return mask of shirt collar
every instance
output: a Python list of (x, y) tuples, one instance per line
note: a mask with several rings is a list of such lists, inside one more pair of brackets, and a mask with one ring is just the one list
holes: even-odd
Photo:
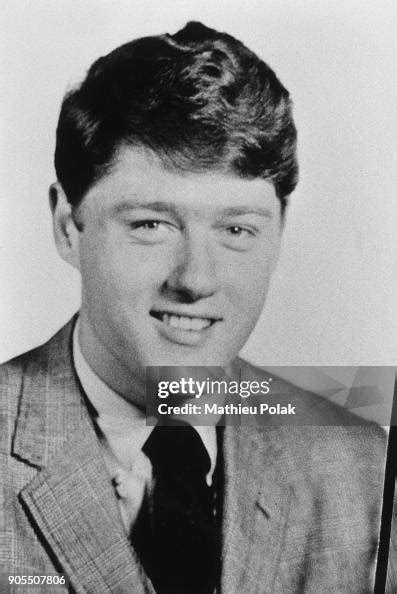
[[(125, 467), (130, 467), (138, 453), (153, 430), (153, 426), (146, 425), (146, 416), (144, 412), (132, 403), (126, 400), (107, 385), (101, 379), (91, 368), (84, 357), (81, 350), (78, 337), (79, 323), (78, 318), (73, 333), (73, 359), (76, 372), (80, 382), (87, 397), (97, 413), (96, 421), (104, 435), (114, 455)], [(211, 483), (216, 464), (217, 450), (216, 430), (214, 426), (198, 426), (194, 428), (201, 438), (210, 458), (211, 466), (206, 479)]]

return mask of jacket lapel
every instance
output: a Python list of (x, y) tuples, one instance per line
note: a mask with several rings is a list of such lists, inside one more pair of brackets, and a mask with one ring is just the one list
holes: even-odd
[(25, 486), (20, 495), (21, 502), (47, 546), (56, 562), (68, 576), (75, 592), (129, 592), (136, 594), (153, 591), (125, 535), (116, 498), (104, 462), (100, 444), (90, 417), (72, 362), (71, 340), (73, 324), (69, 323), (30, 360), (26, 369), (19, 415), (13, 442), (13, 455), (40, 470), (31, 482)]
[(83, 430), (79, 431), (52, 461), (21, 493), (21, 498), (63, 569), (68, 575), (76, 592), (131, 592), (135, 594), (151, 591), (139, 564), (125, 536), (111, 482), (104, 465), (99, 443), (91, 427), (87, 423)]
[(289, 509), (290, 493), (289, 489), (282, 486), (279, 479), (280, 469), (277, 465), (280, 455), (277, 445), (279, 441), (276, 429), (269, 427), (260, 429), (253, 427), (225, 427), (223, 453), (225, 468), (224, 507), (223, 518), (223, 568), (221, 584), (221, 591), (228, 594), (243, 592), (247, 594), (261, 592), (271, 594), (281, 553)]

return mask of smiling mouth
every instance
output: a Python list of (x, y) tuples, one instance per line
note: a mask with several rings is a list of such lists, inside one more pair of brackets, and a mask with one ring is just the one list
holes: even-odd
[(206, 329), (212, 326), (218, 320), (214, 318), (210, 318), (194, 316), (189, 316), (172, 314), (165, 312), (151, 310), (150, 315), (170, 327), (192, 332), (198, 332)]

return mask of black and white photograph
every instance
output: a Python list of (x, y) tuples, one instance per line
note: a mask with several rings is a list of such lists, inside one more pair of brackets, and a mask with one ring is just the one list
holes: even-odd
[(396, 521), (392, 522), (395, 466), (393, 411), (397, 358), (396, 48), (397, 10), (391, 2), (280, 1), (114, 0), (20, 0), (3, 4), (1, 12), (0, 261), (0, 592), (203, 594), (354, 593), (397, 592)]

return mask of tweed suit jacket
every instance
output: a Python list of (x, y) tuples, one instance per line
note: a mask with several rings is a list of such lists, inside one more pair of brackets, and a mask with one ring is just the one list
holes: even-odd
[[(275, 425), (225, 428), (223, 441), (224, 479), (222, 526), (222, 573), (220, 591), (224, 594), (331, 593), (364, 593), (372, 590), (382, 494), (385, 442), (383, 431), (372, 423), (349, 424), (346, 411), (324, 401), (318, 415), (328, 415), (334, 426), (291, 427)], [(72, 326), (71, 322), (46, 344), (1, 366), (0, 447), (0, 559), (2, 572), (24, 575), (43, 575), (56, 572), (68, 574), (70, 591), (81, 593), (140, 593), (155, 592), (125, 534), (117, 503), (96, 433), (72, 364), (71, 340)], [(279, 380), (282, 390), (300, 399), (302, 411), (312, 409), (317, 397)], [(261, 372), (241, 362), (251, 380), (259, 378)]]

